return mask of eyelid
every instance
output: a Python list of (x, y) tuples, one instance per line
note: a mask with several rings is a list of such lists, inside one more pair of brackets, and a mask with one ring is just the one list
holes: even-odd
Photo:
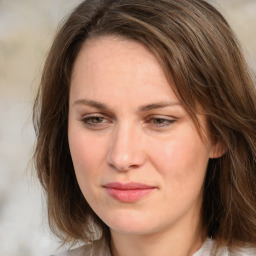
[(149, 115), (146, 119), (162, 119), (171, 121), (173, 120), (177, 120), (177, 118), (173, 116), (164, 115), (158, 114), (151, 114), (153, 115)]
[(106, 119), (108, 120), (112, 119), (111, 120), (114, 118), (112, 116), (105, 113), (97, 112), (90, 112), (92, 113), (88, 113), (81, 115), (81, 118), (79, 119), (83, 119), (91, 117), (93, 118), (94, 117), (101, 117)]
[(82, 115), (82, 118), (93, 117), (104, 117), (105, 115), (101, 113), (90, 113)]
[[(177, 118), (169, 116), (161, 115), (151, 115), (146, 118), (146, 123), (150, 123), (149, 124), (154, 126), (158, 128), (164, 127), (168, 127), (172, 125), (176, 120), (177, 122)], [(166, 123), (159, 123), (159, 124), (151, 122), (151, 121), (156, 120), (158, 120), (156, 119), (164, 121)]]
[[(80, 119), (80, 120), (82, 123), (84, 125), (89, 128), (95, 129), (99, 128), (103, 128), (107, 126), (111, 123), (111, 122), (110, 118), (106, 117), (106, 115), (99, 113), (91, 113), (89, 114), (83, 115)], [(92, 120), (94, 118), (102, 118), (103, 120), (102, 122), (98, 122), (92, 123), (89, 122), (90, 118)]]

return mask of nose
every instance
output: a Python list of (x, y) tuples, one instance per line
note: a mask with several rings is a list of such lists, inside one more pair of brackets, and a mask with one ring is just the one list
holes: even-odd
[(111, 143), (108, 153), (107, 160), (109, 165), (115, 169), (119, 171), (127, 171), (131, 169), (137, 169), (141, 167), (145, 163), (146, 159), (146, 154), (144, 150), (142, 140), (142, 136), (139, 130), (131, 126), (125, 125), (121, 125), (118, 127), (116, 127), (115, 131), (113, 131)]

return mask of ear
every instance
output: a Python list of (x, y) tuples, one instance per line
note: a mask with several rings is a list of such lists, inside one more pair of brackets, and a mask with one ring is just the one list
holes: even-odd
[(224, 140), (218, 137), (218, 138), (215, 137), (213, 141), (212, 139), (212, 146), (210, 154), (210, 158), (213, 159), (219, 158), (223, 156), (227, 151), (228, 149), (227, 144), (223, 141)]

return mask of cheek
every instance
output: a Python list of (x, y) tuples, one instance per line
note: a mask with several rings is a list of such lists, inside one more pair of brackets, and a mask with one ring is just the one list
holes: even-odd
[(92, 136), (88, 136), (83, 130), (69, 128), (69, 144), (70, 150), (75, 172), (76, 177), (81, 190), (86, 200), (91, 204), (94, 200), (95, 195), (100, 198), (99, 192), (96, 188), (100, 185), (101, 179), (100, 181), (102, 166), (102, 160), (104, 157), (104, 151), (102, 145), (103, 141), (98, 140)]
[(156, 143), (150, 147), (152, 151), (148, 154), (151, 155), (151, 160), (155, 167), (161, 175), (165, 177), (165, 181), (168, 185), (169, 188), (184, 188), (201, 186), (203, 182), (206, 171), (207, 166), (209, 157), (209, 144), (204, 144), (197, 133), (189, 133), (188, 131), (184, 131), (179, 134), (177, 133), (175, 137), (171, 138), (160, 143)]
[(78, 180), (81, 178), (92, 175), (93, 174), (92, 170), (97, 171), (97, 165), (100, 165), (102, 161), (103, 149), (102, 144), (97, 143), (97, 139), (92, 136), (88, 136), (83, 129), (76, 129), (70, 125), (69, 130), (69, 145), (72, 159), (74, 167)]

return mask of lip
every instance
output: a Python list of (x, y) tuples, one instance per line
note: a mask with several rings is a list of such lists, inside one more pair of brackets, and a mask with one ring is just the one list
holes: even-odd
[(132, 182), (126, 183), (112, 182), (114, 183), (109, 183), (103, 186), (111, 197), (118, 201), (126, 203), (130, 203), (138, 201), (148, 195), (156, 189), (156, 187), (145, 184)]

